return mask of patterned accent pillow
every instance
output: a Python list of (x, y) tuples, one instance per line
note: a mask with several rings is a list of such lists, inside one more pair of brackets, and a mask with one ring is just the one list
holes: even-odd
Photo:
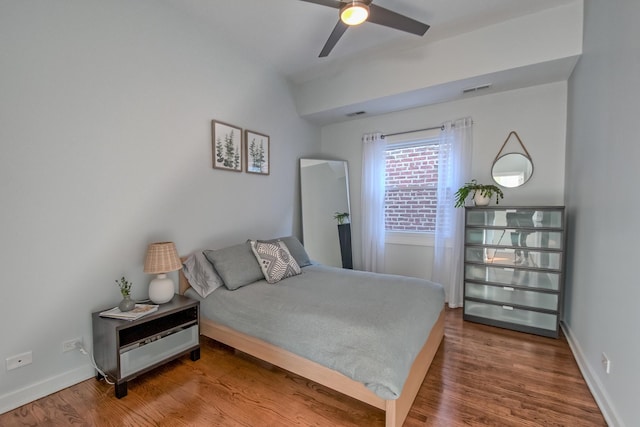
[(294, 236), (287, 236), (278, 238), (266, 240), (258, 240), (259, 242), (274, 243), (279, 240), (283, 242), (287, 247), (289, 251), (296, 261), (301, 268), (312, 264), (306, 251), (304, 247), (300, 241)]
[(253, 240), (250, 242), (252, 250), (257, 260), (268, 283), (276, 283), (285, 278), (301, 274), (301, 269), (289, 251), (285, 243), (281, 241), (271, 242), (261, 242)]

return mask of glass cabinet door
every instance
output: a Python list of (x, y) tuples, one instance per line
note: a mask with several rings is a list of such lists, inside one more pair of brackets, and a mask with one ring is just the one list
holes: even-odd
[(465, 261), (512, 267), (523, 267), (556, 270), (560, 270), (562, 263), (562, 252), (545, 252), (529, 249), (531, 248), (498, 248), (476, 247), (467, 247), (465, 253)]
[(509, 229), (467, 228), (465, 232), (465, 243), (470, 244), (501, 246), (515, 246), (546, 249), (562, 249), (563, 235), (561, 231)]
[(506, 286), (498, 287), (500, 286), (485, 285), (470, 283), (466, 283), (465, 288), (465, 297), (491, 301), (497, 303), (550, 310), (554, 311), (558, 309), (558, 294), (524, 290)]
[(473, 264), (466, 264), (464, 273), (465, 281), (485, 282), (504, 285), (513, 285), (523, 287), (537, 288), (556, 291), (560, 290), (560, 273), (539, 271), (528, 269), (518, 269), (503, 267)]
[(476, 316), (474, 317), (489, 319), (501, 322), (517, 324), (523, 326), (548, 330), (553, 331), (557, 330), (557, 315), (554, 314), (520, 309), (505, 305), (503, 306), (472, 301), (466, 301), (464, 307), (464, 314), (468, 316)]
[(519, 228), (548, 228), (563, 229), (563, 210), (551, 208), (546, 209), (540, 208), (529, 208), (479, 209), (475, 208), (466, 210), (466, 222), (467, 226), (481, 226)]

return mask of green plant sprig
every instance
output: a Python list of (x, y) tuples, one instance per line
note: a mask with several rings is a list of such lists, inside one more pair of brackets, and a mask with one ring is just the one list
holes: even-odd
[(119, 286), (120, 290), (121, 293), (123, 297), (126, 297), (130, 295), (131, 288), (133, 284), (132, 282), (127, 281), (125, 277), (124, 276), (119, 280), (115, 280), (115, 283)]
[(336, 219), (337, 220), (339, 225), (344, 224), (345, 219), (348, 219), (349, 217), (349, 213), (345, 212), (335, 212), (334, 219)]
[(464, 186), (457, 190), (455, 194), (455, 208), (464, 206), (466, 198), (472, 193), (472, 197), (475, 197), (476, 193), (479, 192), (481, 196), (491, 198), (495, 192), (496, 204), (499, 204), (499, 199), (505, 198), (504, 197), (503, 191), (495, 185), (491, 184), (478, 184), (474, 178), (471, 182), (465, 183)]

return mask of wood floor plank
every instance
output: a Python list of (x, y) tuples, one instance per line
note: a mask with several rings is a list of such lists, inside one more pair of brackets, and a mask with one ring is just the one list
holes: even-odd
[[(201, 339), (201, 360), (193, 362), (186, 356), (130, 381), (128, 395), (122, 399), (115, 398), (112, 386), (93, 378), (1, 415), (0, 427), (42, 426), (222, 426), (237, 427), (272, 426), (384, 426), (384, 415), (382, 411), (335, 392), (315, 383), (252, 358), (206, 338)], [(446, 310), (445, 336), (405, 423), (406, 427), (504, 426), (508, 427), (561, 426), (606, 426), (604, 419), (588, 389), (564, 337), (557, 340), (462, 321), (461, 309)]]

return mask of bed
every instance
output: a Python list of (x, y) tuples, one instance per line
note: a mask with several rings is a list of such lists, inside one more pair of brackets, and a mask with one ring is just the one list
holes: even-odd
[[(403, 424), (444, 335), (444, 293), (441, 286), (420, 279), (341, 269), (315, 264), (309, 260), (303, 247), (295, 237), (289, 236), (267, 241), (249, 241), (223, 249), (198, 251), (183, 259), (184, 266), (179, 275), (180, 293), (201, 301), (201, 334), (264, 361), (294, 373), (385, 411), (386, 427), (398, 427)], [(265, 265), (273, 266), (281, 253), (299, 268), (290, 271), (288, 266), (273, 270), (286, 276), (274, 281)], [(255, 250), (265, 246), (273, 251), (262, 255)]]

